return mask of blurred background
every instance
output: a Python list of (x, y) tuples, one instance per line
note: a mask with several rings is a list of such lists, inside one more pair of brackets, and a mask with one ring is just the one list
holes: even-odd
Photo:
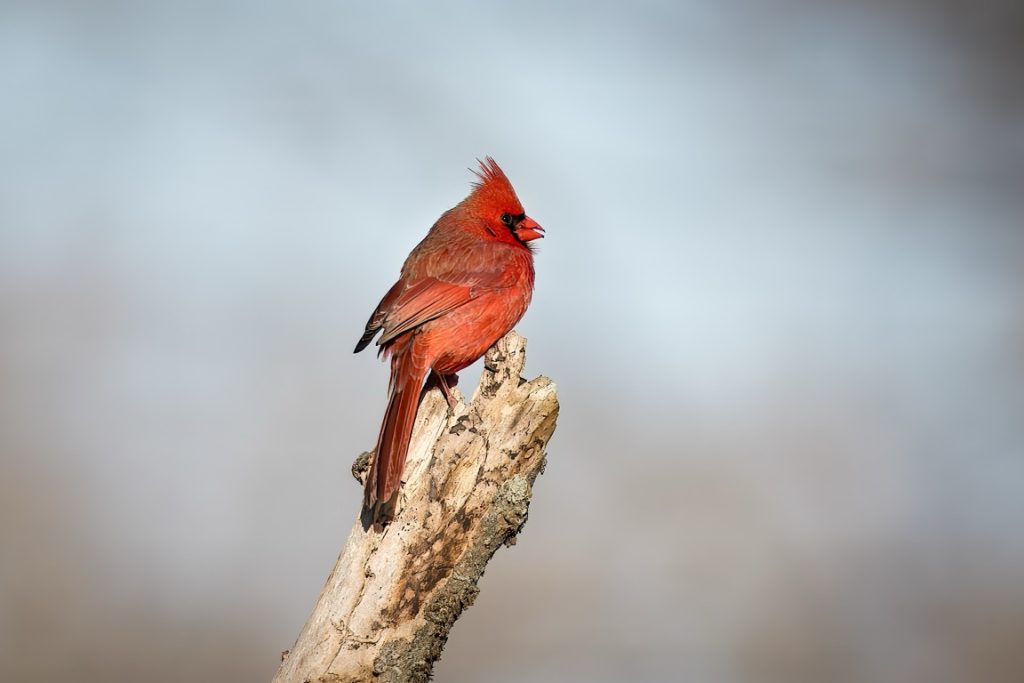
[[(494, 155), (549, 236), (540, 246), (535, 302), (518, 329), (530, 339), (528, 373), (556, 379), (563, 410), (523, 537), (491, 562), (478, 601), (456, 626), (435, 677), (439, 681), (959, 682), (1019, 680), (1024, 656), (1024, 7), (1018, 1), (693, 2), (464, 4), (4, 2), (0, 11), (0, 673), (2, 681), (268, 681), (306, 618), (360, 505), (350, 462), (376, 439), (388, 373), (371, 355), (350, 353), (367, 317), (435, 218), (467, 194), (475, 157)], [(462, 376), (464, 391), (475, 386), (477, 367)]]

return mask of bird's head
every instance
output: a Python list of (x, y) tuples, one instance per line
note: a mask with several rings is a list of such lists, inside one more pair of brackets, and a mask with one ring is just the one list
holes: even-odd
[(500, 241), (520, 244), (526, 246), (532, 240), (544, 237), (544, 229), (535, 221), (526, 214), (511, 184), (501, 169), (490, 156), (480, 163), (480, 170), (474, 172), (480, 180), (474, 184), (474, 189), (465, 202), (475, 219), (480, 221), (479, 226), (486, 237)]

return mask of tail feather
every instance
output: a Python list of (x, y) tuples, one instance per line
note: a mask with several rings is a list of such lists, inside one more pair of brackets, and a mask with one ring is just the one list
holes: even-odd
[(408, 360), (404, 358), (394, 358), (391, 393), (378, 439), (376, 453), (366, 480), (364, 496), (364, 514), (369, 512), (373, 524), (380, 523), (393, 512), (395, 500), (400, 486), (413, 426), (418, 408), (424, 371), (420, 373), (417, 368), (407, 368)]

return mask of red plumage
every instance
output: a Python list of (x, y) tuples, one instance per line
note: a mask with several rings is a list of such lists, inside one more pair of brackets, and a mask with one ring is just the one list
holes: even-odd
[(383, 522), (393, 514), (419, 400), (428, 372), (451, 404), (449, 389), (457, 379), (454, 375), (477, 360), (521, 319), (531, 300), (534, 282), (533, 256), (528, 242), (543, 236), (543, 229), (526, 215), (510, 182), (495, 161), (488, 156), (475, 174), (480, 178), (467, 198), (443, 214), (405, 260), (399, 280), (384, 297), (371, 316), (354, 351), (363, 350), (378, 332), (382, 333), (377, 343), (391, 363), (389, 399), (378, 439), (376, 451), (366, 482), (363, 508), (373, 522)]

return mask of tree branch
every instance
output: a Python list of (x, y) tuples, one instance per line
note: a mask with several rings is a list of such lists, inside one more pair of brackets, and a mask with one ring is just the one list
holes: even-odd
[[(513, 330), (488, 351), (478, 387), (468, 407), (461, 399), (453, 415), (447, 416), (447, 404), (437, 390), (424, 395), (414, 426), (397, 517), (382, 533), (367, 528), (357, 519), (312, 613), (290, 653), (286, 653), (273, 683), (341, 683), (369, 681), (392, 683), (427, 681), (456, 619), (478, 594), (477, 582), (498, 547), (513, 544), (525, 521), (535, 478), (544, 470), (546, 446), (554, 430), (559, 407), (553, 382), (542, 376), (528, 382), (522, 378), (526, 341)], [(353, 473), (365, 476), (367, 453), (353, 465)]]

